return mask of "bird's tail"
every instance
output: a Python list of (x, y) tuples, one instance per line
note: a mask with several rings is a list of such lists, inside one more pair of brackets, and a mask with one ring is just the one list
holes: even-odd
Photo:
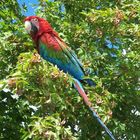
[(93, 107), (92, 108), (92, 104), (89, 100), (83, 88), (81, 83), (79, 83), (81, 82), (76, 79), (74, 79), (74, 86), (80, 95), (83, 99), (85, 103), (89, 108), (91, 110), (93, 115), (100, 124), (105, 130), (108, 135), (109, 135), (112, 140), (116, 140), (115, 139), (111, 132), (107, 127), (102, 121), (98, 115), (95, 111)]
[(74, 80), (74, 86), (80, 95), (84, 100), (84, 102), (87, 104), (85, 105), (91, 106), (91, 104), (82, 86), (79, 80), (75, 79)]
[(82, 99), (83, 98), (85, 103), (87, 104), (85, 105), (91, 106), (91, 104), (82, 86), (80, 82), (81, 81), (79, 81), (76, 79), (74, 79), (74, 86), (80, 95), (81, 97), (82, 95)]

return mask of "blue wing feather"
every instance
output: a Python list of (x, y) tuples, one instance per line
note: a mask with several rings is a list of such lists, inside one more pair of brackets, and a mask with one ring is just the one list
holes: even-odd
[(75, 78), (79, 80), (82, 80), (84, 76), (84, 72), (83, 71), (77, 62), (79, 60), (76, 60), (76, 58), (72, 56), (71, 59), (74, 59), (71, 61), (67, 61), (66, 63), (60, 59), (59, 59), (55, 57), (50, 57), (49, 53), (46, 48), (46, 44), (42, 44), (42, 42), (39, 47), (40, 50), (39, 51), (41, 56), (46, 60), (55, 65), (57, 65), (57, 67), (61, 70), (62, 70), (66, 73), (68, 73)]

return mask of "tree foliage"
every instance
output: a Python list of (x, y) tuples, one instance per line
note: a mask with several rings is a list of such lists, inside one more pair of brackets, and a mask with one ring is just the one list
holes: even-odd
[[(85, 88), (93, 105), (103, 121), (111, 130), (117, 139), (140, 140), (140, 115), (139, 70), (140, 66), (139, 62), (140, 58), (139, 54), (140, 50), (140, 2), (136, 0), (99, 1), (91, 0), (86, 1), (82, 0), (57, 0), (53, 1), (45, 0), (40, 0), (35, 14), (46, 19), (47, 19), (53, 27), (71, 48), (76, 52), (86, 71), (88, 71), (90, 77), (97, 83), (97, 87), (89, 87), (85, 84)], [(57, 67), (43, 60), (34, 49), (34, 45), (25, 31), (23, 23), (24, 16), (23, 13), (26, 9), (25, 5), (20, 6), (16, 0), (6, 1), (1, 0), (0, 5), (1, 9), (0, 14), (0, 78), (0, 127), (0, 139), (6, 139), (13, 140), (17, 139), (22, 140), (33, 139), (37, 140), (41, 139), (60, 140), (75, 140), (110, 139), (95, 119), (92, 118), (92, 115), (77, 92), (72, 87), (72, 78), (68, 75), (57, 69)]]

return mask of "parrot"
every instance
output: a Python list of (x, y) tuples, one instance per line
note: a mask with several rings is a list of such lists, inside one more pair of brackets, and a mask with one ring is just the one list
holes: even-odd
[(44, 19), (37, 16), (29, 16), (24, 19), (25, 29), (32, 39), (35, 44), (35, 47), (38, 52), (42, 58), (48, 61), (54, 65), (58, 65), (56, 66), (65, 73), (67, 73), (73, 77), (75, 82), (74, 86), (78, 91), (79, 92), (84, 92), (84, 90), (82, 86), (82, 83), (86, 83), (90, 86), (94, 86), (96, 85), (94, 81), (90, 79), (86, 78), (84, 78), (86, 74), (85, 73), (84, 69), (81, 63), (72, 49), (60, 38), (58, 34), (52, 27), (48, 21)]
[(52, 27), (48, 21), (44, 19), (37, 16), (29, 16), (24, 19), (25, 29), (32, 39), (35, 44), (35, 48), (42, 58), (56, 66), (61, 70), (66, 73), (67, 73), (73, 77), (74, 81), (74, 86), (83, 99), (85, 103), (89, 108), (92, 111), (93, 115), (105, 130), (111, 138), (112, 140), (116, 140), (115, 139), (111, 132), (101, 120), (95, 110), (92, 106), (92, 104), (89, 100), (87, 95), (84, 89), (83, 88), (82, 83), (86, 83), (90, 86), (96, 86), (96, 83), (92, 80), (88, 78), (85, 78), (86, 75), (83, 67), (81, 63), (72, 49), (69, 47)]

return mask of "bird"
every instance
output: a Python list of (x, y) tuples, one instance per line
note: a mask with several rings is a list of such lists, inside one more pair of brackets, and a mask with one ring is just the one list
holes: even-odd
[(42, 58), (51, 63), (54, 65), (57, 65), (58, 68), (64, 72), (67, 73), (73, 77), (74, 82), (74, 86), (83, 99), (85, 103), (89, 108), (92, 111), (93, 115), (105, 130), (108, 134), (112, 140), (116, 140), (115, 139), (111, 132), (101, 120), (95, 110), (92, 106), (92, 104), (89, 100), (87, 95), (82, 85), (82, 83), (86, 83), (90, 86), (95, 86), (96, 84), (93, 80), (89, 78), (85, 78), (86, 75), (83, 67), (81, 63), (72, 49), (69, 47), (52, 27), (48, 21), (44, 19), (37, 16), (29, 16), (24, 19), (25, 29), (32, 39), (35, 44), (35, 47), (38, 52)]
[[(67, 73), (73, 77), (80, 87), (82, 87), (82, 84), (80, 83), (86, 83), (90, 86), (94, 86), (96, 85), (94, 81), (88, 78), (85, 78), (86, 75), (83, 67), (81, 63), (72, 49), (69, 47), (52, 27), (48, 21), (44, 19), (37, 16), (29, 16), (24, 19), (25, 27), (25, 29), (32, 39), (35, 44), (35, 47), (38, 52), (42, 58), (48, 61), (54, 65), (58, 65), (56, 66), (65, 73)], [(73, 86), (75, 86), (77, 90), (76, 84)]]

